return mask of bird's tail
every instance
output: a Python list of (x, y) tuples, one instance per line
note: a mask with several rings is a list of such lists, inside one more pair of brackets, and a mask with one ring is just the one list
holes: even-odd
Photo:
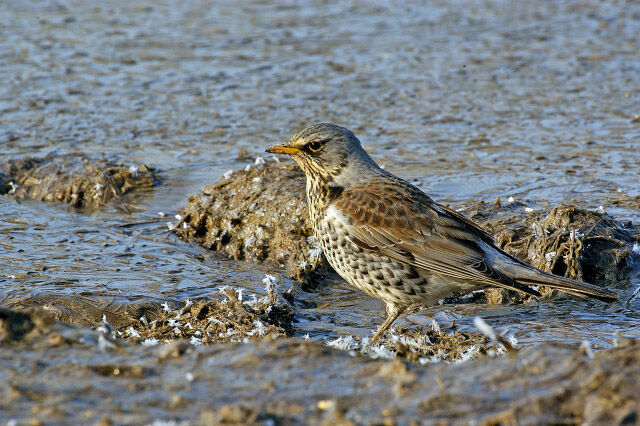
[(591, 297), (606, 302), (615, 302), (619, 297), (614, 293), (597, 286), (580, 281), (567, 278), (551, 274), (529, 266), (523, 265), (514, 272), (516, 272), (512, 278), (519, 283), (527, 285), (536, 285), (547, 286), (563, 292), (583, 297)]

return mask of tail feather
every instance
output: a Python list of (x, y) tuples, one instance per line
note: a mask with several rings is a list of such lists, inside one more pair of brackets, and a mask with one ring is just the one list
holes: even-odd
[(612, 292), (592, 284), (556, 275), (546, 272), (524, 263), (518, 259), (498, 248), (494, 246), (487, 251), (491, 260), (491, 265), (516, 282), (525, 285), (536, 285), (547, 286), (563, 292), (583, 297), (589, 297), (608, 302), (614, 302), (618, 299), (618, 295)]
[(540, 279), (517, 279), (516, 281), (523, 284), (532, 285), (541, 285), (553, 288), (560, 291), (582, 297), (589, 297), (607, 302), (614, 302), (618, 299), (618, 295), (614, 293), (599, 287), (579, 281), (574, 280), (567, 278), (552, 275), (549, 277), (540, 277)]
[(530, 285), (538, 285), (547, 286), (558, 290), (567, 293), (583, 297), (591, 297), (606, 302), (615, 302), (619, 297), (614, 293), (594, 285), (571, 279), (550, 274), (541, 271), (537, 271), (538, 277), (518, 277), (514, 279), (519, 283)]

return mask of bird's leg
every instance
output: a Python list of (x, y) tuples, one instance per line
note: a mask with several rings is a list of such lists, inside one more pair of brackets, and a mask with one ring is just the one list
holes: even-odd
[(370, 340), (370, 345), (373, 346), (398, 317), (406, 310), (407, 306), (400, 306), (396, 304), (390, 303), (386, 303), (386, 309), (387, 317), (385, 321), (374, 335), (371, 341)]

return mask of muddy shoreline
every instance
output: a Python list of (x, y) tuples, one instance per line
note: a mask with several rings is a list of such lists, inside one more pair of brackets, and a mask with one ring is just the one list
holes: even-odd
[[(0, 378), (0, 421), (19, 425), (60, 424), (399, 424), (638, 423), (638, 344), (640, 337), (639, 155), (640, 3), (627, 1), (481, 2), (437, 0), (409, 5), (379, 2), (282, 3), (185, 0), (181, 2), (63, 2), (44, 0), (33, 2), (4, 2), (0, 8), (2, 51), (0, 62)], [(353, 129), (377, 163), (485, 227), (507, 251), (544, 269), (604, 286), (620, 294), (620, 303), (607, 304), (550, 293), (537, 300), (495, 290), (453, 296), (443, 304), (411, 312), (399, 319), (379, 346), (369, 348), (367, 340), (384, 319), (383, 304), (356, 291), (330, 271), (310, 236), (301, 174), (289, 161), (277, 165), (263, 150), (315, 122), (333, 122)]]
[(107, 329), (96, 331), (53, 322), (37, 313), (26, 315), (2, 310), (0, 314), (2, 342), (0, 376), (7, 385), (1, 391), (0, 411), (31, 424), (63, 423), (138, 424), (151, 422), (156, 419), (205, 424), (233, 423), (238, 424), (323, 424), (332, 423), (351, 424), (431, 422), (478, 422), (483, 424), (548, 423), (632, 424), (637, 421), (640, 408), (637, 397), (640, 352), (637, 341), (621, 339), (614, 348), (594, 353), (587, 347), (556, 344), (540, 344), (525, 348), (515, 355), (469, 361), (461, 364), (419, 364), (398, 360), (374, 359), (316, 343), (284, 338), (273, 340), (270, 336), (251, 343), (221, 343), (199, 348), (185, 341), (151, 346), (127, 343), (109, 338)]

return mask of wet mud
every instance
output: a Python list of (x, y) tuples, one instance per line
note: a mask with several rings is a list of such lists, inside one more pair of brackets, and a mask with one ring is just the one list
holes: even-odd
[(17, 160), (6, 159), (0, 165), (0, 195), (7, 194), (19, 200), (27, 199), (68, 204), (76, 208), (96, 209), (134, 192), (153, 187), (158, 183), (152, 169), (143, 164), (126, 166), (105, 160), (91, 160), (85, 155), (48, 156), (43, 158), (25, 158)]
[(0, 411), (31, 424), (61, 423), (142, 424), (160, 418), (173, 421), (206, 424), (395, 424), (452, 422), (491, 424), (549, 423), (578, 424), (633, 424), (637, 422), (640, 408), (638, 400), (639, 384), (640, 348), (636, 340), (620, 339), (614, 348), (593, 353), (590, 348), (563, 344), (536, 344), (513, 355), (456, 363), (422, 365), (401, 360), (373, 359), (358, 353), (333, 349), (321, 344), (285, 338), (247, 343), (223, 343), (199, 347), (180, 340), (166, 345), (132, 344), (113, 337), (107, 327), (92, 330), (58, 323), (40, 313), (22, 313), (0, 310), (0, 376), (5, 384), (0, 390)]

